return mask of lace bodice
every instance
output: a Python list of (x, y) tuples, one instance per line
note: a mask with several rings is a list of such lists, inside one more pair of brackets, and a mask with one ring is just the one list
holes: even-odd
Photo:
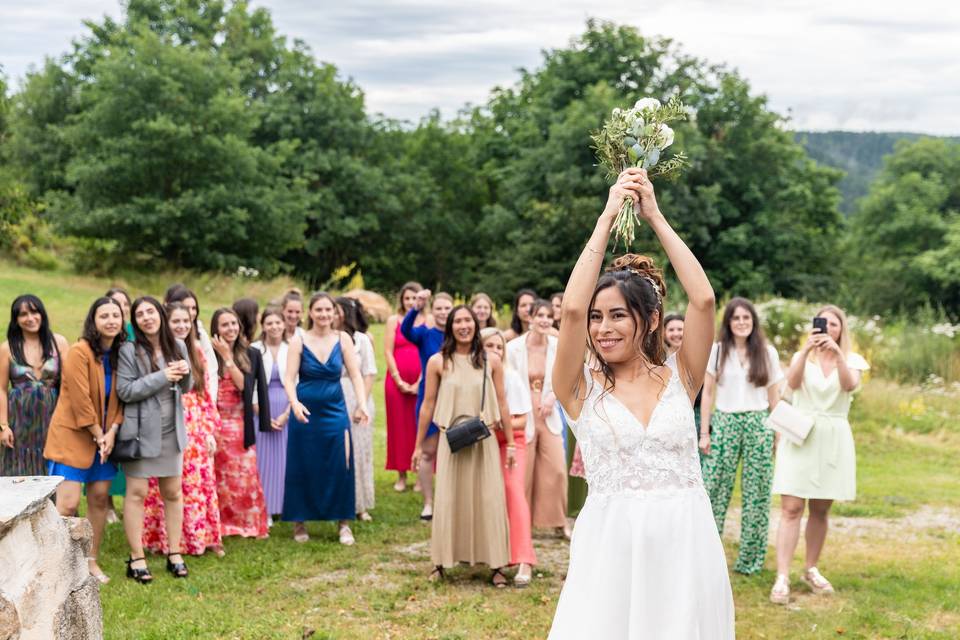
[(671, 355), (667, 361), (671, 377), (645, 429), (627, 408), (609, 392), (604, 394), (602, 386), (594, 381), (589, 370), (584, 367), (589, 390), (578, 419), (569, 421), (580, 447), (591, 498), (626, 494), (644, 496), (668, 495), (680, 490), (702, 487), (702, 476), (697, 451), (692, 404), (679, 378), (675, 355)]

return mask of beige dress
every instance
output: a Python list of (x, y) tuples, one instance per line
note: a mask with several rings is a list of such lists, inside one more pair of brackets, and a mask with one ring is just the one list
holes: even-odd
[[(460, 562), (471, 564), (484, 563), (496, 569), (510, 563), (509, 534), (505, 496), (498, 443), (494, 436), (452, 454), (445, 436), (441, 433), (437, 457), (436, 484), (432, 525), (431, 554), (433, 564), (449, 568)], [(468, 355), (454, 354), (444, 368), (438, 391), (434, 422), (442, 431), (460, 421), (477, 415), (480, 410), (483, 378), (482, 369), (474, 369)], [(490, 426), (499, 421), (500, 417), (494, 385), (488, 371), (482, 419)]]

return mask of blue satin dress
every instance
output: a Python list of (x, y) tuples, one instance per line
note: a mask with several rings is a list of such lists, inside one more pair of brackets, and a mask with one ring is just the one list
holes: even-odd
[(351, 422), (347, 412), (340, 381), (343, 359), (339, 340), (332, 350), (326, 362), (321, 362), (305, 344), (301, 356), (297, 397), (310, 413), (307, 423), (301, 423), (293, 416), (287, 425), (289, 430), (283, 504), (283, 520), (299, 522), (313, 520), (351, 520), (355, 518), (355, 487)]

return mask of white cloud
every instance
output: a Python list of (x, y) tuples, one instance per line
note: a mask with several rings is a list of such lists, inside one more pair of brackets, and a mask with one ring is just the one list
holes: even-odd
[[(791, 115), (795, 128), (901, 130), (960, 134), (960, 13), (960, 4), (929, 0), (915, 0), (908, 5), (890, 0), (836, 0), (826, 3), (791, 0), (681, 0), (649, 6), (612, 0), (479, 0), (472, 3), (437, 0), (265, 0), (255, 3), (270, 8), (279, 32), (308, 42), (319, 59), (334, 63), (364, 89), (370, 109), (397, 118), (416, 120), (438, 106), (447, 117), (468, 102), (483, 103), (495, 85), (511, 84), (518, 79), (517, 67), (535, 68), (541, 61), (541, 50), (564, 46), (581, 32), (589, 16), (637, 26), (646, 35), (662, 35), (674, 39), (690, 54), (740, 70), (756, 91), (768, 94), (772, 108)], [(9, 75), (21, 78), (28, 64), (41, 64), (44, 56), (65, 52), (71, 39), (84, 33), (80, 19), (120, 14), (116, 0), (74, 0), (70, 3), (34, 0), (28, 6), (0, 7), (0, 60)]]

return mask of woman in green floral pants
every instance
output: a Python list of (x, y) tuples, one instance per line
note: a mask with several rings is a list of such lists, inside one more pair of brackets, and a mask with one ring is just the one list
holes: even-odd
[(773, 469), (774, 435), (763, 423), (769, 411), (779, 399), (779, 386), (784, 378), (776, 350), (766, 342), (756, 311), (750, 301), (734, 297), (725, 309), (718, 343), (713, 346), (702, 393), (700, 437), (704, 481), (721, 535), (734, 485), (737, 467), (743, 460), (742, 487), (741, 539), (735, 572), (753, 574), (762, 570), (767, 548)]

